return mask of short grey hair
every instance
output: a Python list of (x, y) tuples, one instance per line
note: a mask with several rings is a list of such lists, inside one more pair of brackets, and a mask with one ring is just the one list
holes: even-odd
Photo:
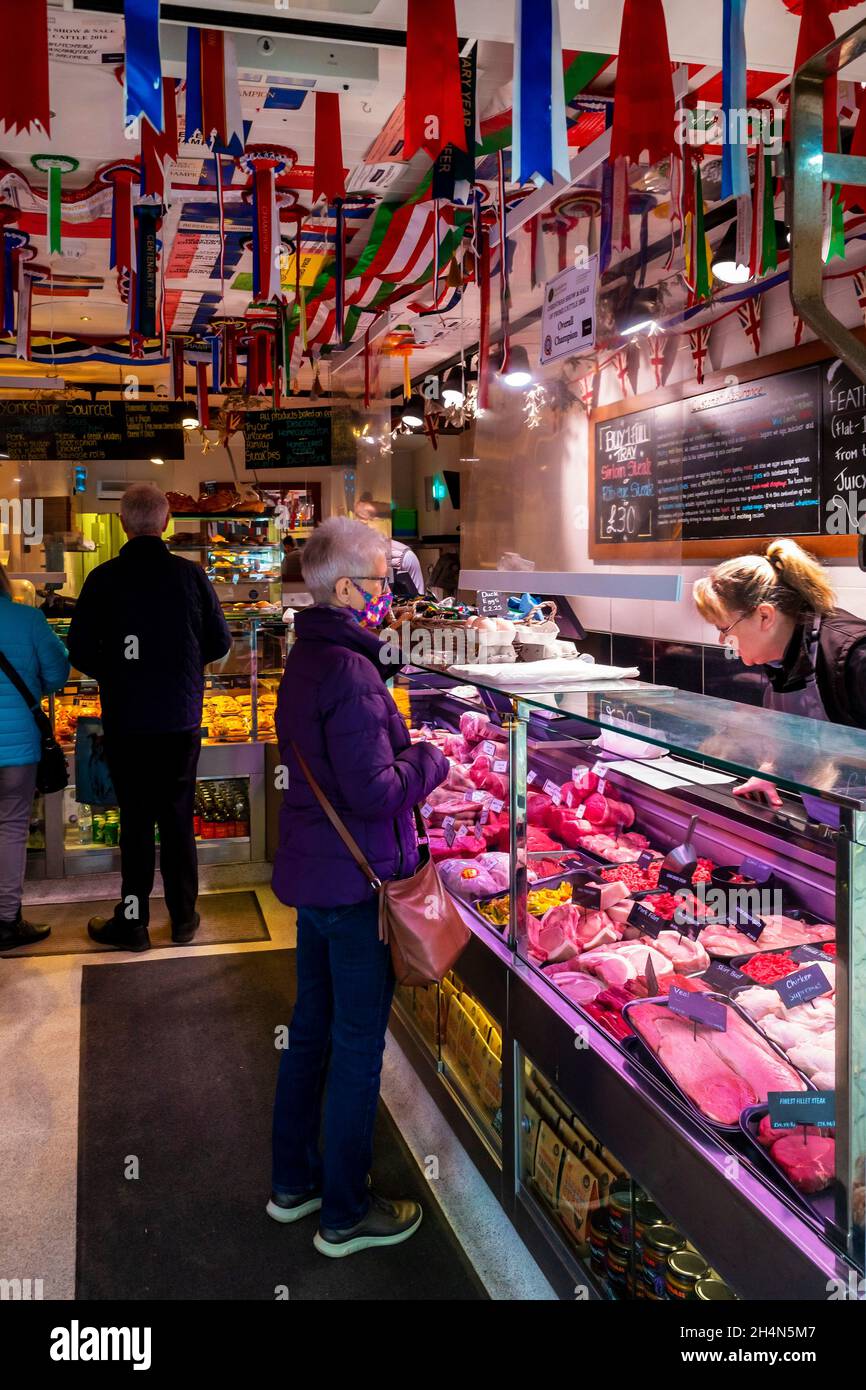
[(301, 566), (304, 580), (315, 602), (326, 603), (333, 599), (336, 581), (342, 577), (372, 575), (374, 562), (382, 556), (388, 557), (387, 542), (382, 535), (361, 522), (345, 517), (334, 517), (323, 522), (303, 548)]
[(126, 489), (121, 500), (120, 515), (126, 529), (131, 536), (151, 534), (162, 535), (170, 510), (168, 500), (165, 494), (156, 484), (148, 482), (139, 482), (133, 484)]

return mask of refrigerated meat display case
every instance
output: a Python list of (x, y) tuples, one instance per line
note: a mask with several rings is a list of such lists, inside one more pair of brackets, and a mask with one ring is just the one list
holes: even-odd
[[(702, 1297), (758, 1300), (852, 1298), (863, 1288), (866, 1009), (866, 736), (855, 730), (633, 681), (549, 693), (465, 683), (414, 669), (393, 682), (414, 739), (433, 738), (451, 758), (450, 778), (422, 807), (432, 852), (473, 933), (452, 977), (436, 988), (396, 991), (392, 1027), (431, 1093), (449, 1117), (507, 1212), (563, 1297)], [(614, 1220), (614, 1258), (610, 1269), (597, 1248), (611, 1227), (610, 1192), (661, 1213), (661, 1256), (685, 1251), (649, 1293), (641, 1241), (624, 1242)], [(778, 811), (734, 797), (733, 788), (757, 774), (775, 783), (784, 801)], [(537, 1100), (544, 1083), (559, 1099), (544, 1119)], [(575, 1192), (582, 1183), (592, 1190), (586, 1209), (575, 1216)], [(692, 853), (666, 864), (667, 853), (691, 839)], [(532, 1134), (543, 1122), (548, 1145), (538, 1155)]]

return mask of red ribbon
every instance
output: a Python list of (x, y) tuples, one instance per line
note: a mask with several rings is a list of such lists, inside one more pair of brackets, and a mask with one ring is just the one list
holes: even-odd
[(114, 228), (114, 260), (111, 266), (117, 266), (118, 273), (134, 268), (134, 239), (132, 183), (138, 177), (133, 171), (122, 169), (117, 171), (112, 175)]
[(207, 429), (210, 425), (210, 412), (207, 377), (207, 364), (203, 362), (196, 362), (196, 381), (197, 407), (199, 423), (202, 429)]
[(155, 131), (148, 120), (141, 123), (142, 192), (146, 195), (154, 194), (162, 200), (165, 190), (166, 164), (168, 160), (178, 160), (178, 126), (176, 102), (177, 79), (163, 77), (163, 132)]
[[(801, 15), (801, 20), (794, 66), (794, 72), (814, 54), (835, 40), (835, 30), (830, 17), (830, 11), (846, 7), (837, 3), (831, 5), (829, 0), (784, 0), (789, 9)], [(836, 73), (827, 78), (824, 87), (824, 107), (823, 140), (825, 150), (835, 153), (837, 149), (838, 135), (838, 85)], [(786, 138), (790, 138), (790, 104), (786, 121)]]
[(483, 226), (480, 233), (479, 277), (480, 297), (480, 320), (478, 376), (478, 408), (487, 409), (489, 398), (490, 300), (490, 261), (489, 230)]
[(215, 132), (219, 141), (225, 145), (228, 141), (225, 82), (224, 34), (222, 30), (199, 29), (203, 139), (208, 142), (211, 132)]
[(170, 344), (172, 387), (172, 396), (175, 401), (183, 401), (185, 389), (184, 380), (184, 358), (183, 343), (180, 339), (172, 338)]
[(408, 0), (405, 112), (403, 159), (409, 159), (422, 148), (433, 161), (449, 143), (463, 151), (467, 150), (454, 0)]
[(47, 6), (39, 0), (0, 0), (0, 122), (9, 133), (19, 134), (37, 124), (46, 134), (50, 134), (49, 69)]
[(223, 330), (223, 351), (222, 355), (223, 375), (223, 380), (221, 384), (225, 387), (235, 387), (239, 386), (238, 369), (237, 340), (237, 330), (234, 326), (226, 324)]
[(622, 156), (637, 164), (645, 149), (651, 164), (667, 157), (674, 148), (675, 104), (666, 24), (662, 0), (625, 0), (619, 46), (610, 158), (611, 162)]
[(322, 194), (329, 203), (346, 196), (343, 163), (339, 94), (334, 92), (315, 92), (315, 131), (313, 184), (312, 197), (314, 203)]

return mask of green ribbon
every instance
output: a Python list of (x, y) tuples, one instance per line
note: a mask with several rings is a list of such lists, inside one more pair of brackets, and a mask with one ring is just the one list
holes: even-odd
[(842, 205), (839, 185), (834, 185), (831, 204), (831, 229), (827, 254), (825, 264), (836, 258), (845, 259), (844, 212)]
[(704, 300), (711, 298), (711, 289), (704, 216), (705, 217), (700, 164), (696, 164), (695, 173), (695, 260), (694, 275), (696, 300)]
[(761, 273), (765, 274), (778, 268), (778, 247), (776, 233), (773, 165), (771, 157), (764, 155), (765, 172), (761, 262)]
[(62, 251), (61, 222), (62, 212), (62, 200), (61, 189), (63, 173), (72, 172), (78, 168), (78, 160), (72, 157), (49, 155), (35, 155), (30, 157), (32, 166), (41, 172), (46, 172), (48, 176), (48, 203), (47, 226), (48, 250), (50, 255), (60, 255)]

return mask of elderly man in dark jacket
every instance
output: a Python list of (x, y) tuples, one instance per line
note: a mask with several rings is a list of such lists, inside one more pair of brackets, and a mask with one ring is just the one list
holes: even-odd
[[(413, 744), (386, 684), (389, 673), (376, 632), (389, 605), (386, 542), (358, 521), (335, 517), (321, 526), (303, 549), (303, 575), (317, 605), (296, 615), (296, 639), (279, 689), (276, 723), (282, 763), (288, 771), (273, 881), (278, 898), (297, 908), (297, 996), (287, 1049), (282, 1053), (274, 1110), (273, 1188), (267, 1211), (276, 1221), (291, 1222), (320, 1209), (320, 1226), (313, 1242), (321, 1253), (335, 1257), (406, 1240), (421, 1223), (421, 1207), (413, 1201), (388, 1201), (367, 1187), (385, 1036), (394, 983), (389, 951), (378, 937), (377, 897), (319, 804), (296, 755), (297, 750), (380, 880), (407, 877), (419, 866), (414, 809), (448, 774), (448, 759), (428, 743)], [(324, 1122), (324, 1159), (318, 1148), (325, 1072), (329, 1062)]]
[(86, 579), (71, 622), (67, 643), (73, 666), (99, 681), (106, 757), (120, 808), (122, 895), (111, 919), (92, 918), (88, 933), (98, 942), (137, 951), (149, 948), (149, 900), (155, 873), (154, 823), (159, 827), (161, 871), (174, 942), (190, 942), (199, 924), (197, 862), (193, 822), (196, 771), (200, 750), (205, 666), (228, 653), (232, 641), (216, 595), (200, 566), (169, 551), (161, 537), (170, 517), (167, 498), (155, 485), (137, 482), (127, 489), (121, 503), (121, 521), (128, 538), (117, 557), (97, 567)]

